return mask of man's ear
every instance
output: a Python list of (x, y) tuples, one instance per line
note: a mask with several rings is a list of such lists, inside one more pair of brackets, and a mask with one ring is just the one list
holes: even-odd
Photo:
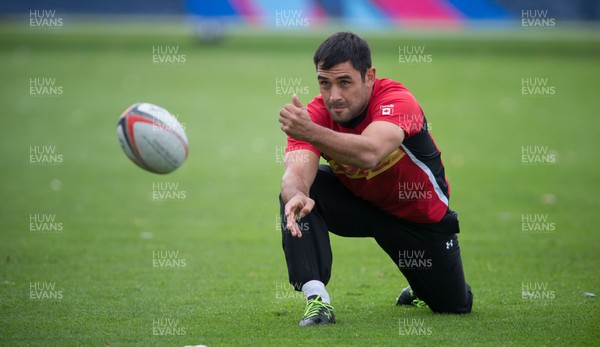
[(376, 75), (376, 68), (374, 67), (368, 68), (365, 74), (365, 82), (369, 87), (373, 85), (375, 81)]

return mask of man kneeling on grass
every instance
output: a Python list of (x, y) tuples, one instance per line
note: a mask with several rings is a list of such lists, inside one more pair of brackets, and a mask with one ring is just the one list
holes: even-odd
[[(420, 106), (407, 88), (395, 81), (376, 77), (376, 69), (372, 66), (368, 43), (351, 32), (341, 32), (328, 37), (317, 49), (313, 59), (316, 69), (320, 93), (305, 108), (295, 95), (280, 111), (281, 128), (288, 136), (280, 202), (283, 245), (290, 281), (296, 290), (303, 291), (307, 299), (307, 307), (299, 325), (304, 326), (335, 323), (335, 316), (326, 287), (331, 275), (332, 259), (329, 232), (346, 237), (373, 237), (399, 268), (410, 284), (397, 298), (397, 305), (429, 306), (435, 313), (470, 313), (472, 306), (471, 288), (465, 281), (457, 235), (459, 228), (457, 214), (449, 208), (449, 188), (439, 150), (428, 131), (427, 121)], [(318, 165), (321, 155), (330, 165)]]

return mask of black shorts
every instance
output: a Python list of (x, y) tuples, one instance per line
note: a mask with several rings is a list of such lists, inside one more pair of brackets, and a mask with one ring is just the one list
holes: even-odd
[(310, 191), (311, 198), (315, 200), (316, 204), (312, 212), (298, 222), (303, 234), (302, 238), (292, 237), (286, 226), (283, 203), (280, 198), (282, 227), (282, 242), (288, 268), (289, 280), (296, 290), (300, 290), (303, 284), (311, 280), (318, 280), (327, 285), (331, 275), (332, 255), (328, 231), (343, 237), (373, 237), (381, 248), (385, 251), (407, 279), (412, 289), (419, 298), (425, 301), (434, 312), (445, 313), (467, 313), (471, 311), (472, 303), (472, 295), (470, 287), (465, 281), (458, 239), (459, 225), (456, 213), (450, 210), (439, 223), (418, 223), (401, 219), (354, 195), (339, 182), (328, 165), (321, 165)]

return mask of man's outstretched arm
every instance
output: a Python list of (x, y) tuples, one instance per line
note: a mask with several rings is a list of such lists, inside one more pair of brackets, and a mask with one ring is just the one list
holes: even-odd
[(285, 170), (282, 179), (282, 183), (281, 196), (286, 209), (284, 211), (287, 222), (287, 227), (293, 236), (301, 237), (302, 235), (296, 221), (310, 213), (315, 203), (310, 197), (309, 192), (317, 173), (319, 162), (319, 157), (313, 152), (309, 150), (295, 150), (287, 153), (284, 158)]

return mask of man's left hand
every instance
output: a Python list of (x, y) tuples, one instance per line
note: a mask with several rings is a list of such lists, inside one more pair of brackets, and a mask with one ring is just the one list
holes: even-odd
[(279, 121), (281, 124), (281, 130), (285, 132), (289, 136), (295, 139), (308, 141), (313, 131), (314, 124), (311, 119), (305, 107), (300, 102), (296, 94), (292, 95), (292, 104), (288, 103), (280, 110), (279, 115), (280, 113)]

